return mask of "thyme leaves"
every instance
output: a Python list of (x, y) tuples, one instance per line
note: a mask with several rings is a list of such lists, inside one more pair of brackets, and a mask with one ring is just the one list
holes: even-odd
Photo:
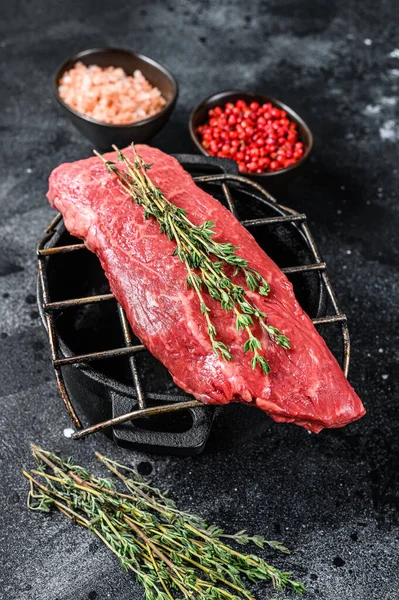
[[(268, 323), (266, 314), (258, 308), (252, 296), (257, 294), (266, 298), (270, 292), (270, 286), (263, 276), (248, 264), (247, 260), (237, 254), (238, 247), (228, 242), (215, 241), (216, 225), (211, 219), (197, 226), (189, 219), (185, 210), (171, 203), (149, 177), (148, 172), (151, 168), (138, 154), (133, 144), (133, 161), (114, 146), (118, 160), (123, 165), (123, 169), (115, 162), (107, 160), (95, 151), (96, 155), (104, 162), (109, 172), (117, 177), (120, 184), (129, 196), (139, 205), (144, 207), (144, 215), (146, 219), (152, 217), (157, 221), (161, 232), (177, 245), (173, 253), (185, 265), (187, 272), (186, 283), (197, 295), (201, 312), (205, 318), (208, 336), (214, 352), (226, 361), (232, 360), (232, 354), (226, 344), (220, 339), (206, 295), (220, 303), (222, 309), (234, 315), (236, 332), (241, 330), (247, 334), (242, 350), (252, 353), (250, 363), (253, 370), (259, 366), (265, 375), (272, 371), (265, 357), (261, 339), (254, 334), (254, 328), (257, 323), (275, 344), (287, 350), (291, 348), (289, 338), (275, 327)], [(239, 273), (244, 276), (248, 291), (234, 280)]]

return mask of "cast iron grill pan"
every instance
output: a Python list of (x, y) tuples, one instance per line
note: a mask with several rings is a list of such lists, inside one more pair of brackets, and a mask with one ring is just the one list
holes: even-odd
[[(75, 438), (81, 438), (101, 430), (114, 437), (117, 444), (149, 451), (176, 454), (197, 454), (203, 450), (212, 428), (216, 429), (219, 444), (239, 443), (269, 427), (271, 421), (260, 410), (238, 404), (217, 408), (203, 405), (176, 387), (167, 369), (146, 350), (132, 332), (123, 311), (111, 294), (108, 283), (97, 257), (66, 231), (61, 215), (56, 215), (38, 246), (39, 269), (38, 286), (39, 310), (49, 336), (53, 365), (61, 396), (76, 428)], [(330, 347), (340, 360), (346, 376), (349, 364), (349, 337), (345, 315), (341, 311), (327, 274), (326, 269), (306, 222), (306, 216), (281, 205), (263, 188), (239, 175), (234, 162), (193, 155), (176, 155), (177, 159), (194, 177), (198, 185), (221, 201), (252, 233), (260, 245), (292, 281), (298, 301), (320, 329)], [(89, 425), (82, 425), (81, 412)]]

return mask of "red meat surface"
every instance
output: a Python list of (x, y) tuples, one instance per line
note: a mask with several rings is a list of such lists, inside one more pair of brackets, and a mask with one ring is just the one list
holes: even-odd
[[(234, 216), (214, 198), (196, 186), (192, 178), (175, 159), (154, 148), (140, 144), (136, 149), (145, 162), (153, 164), (149, 172), (151, 179), (171, 202), (185, 209), (191, 221), (197, 224), (210, 219), (216, 223), (216, 240), (230, 242), (240, 248), (236, 251), (270, 283), (271, 291), (267, 298), (255, 294), (257, 307), (268, 315), (268, 322), (290, 338), (291, 351), (278, 346), (256, 325), (253, 331), (261, 341), (265, 356), (273, 371), (265, 376), (258, 366), (254, 371), (250, 364), (251, 353), (244, 354), (245, 331), (236, 332), (233, 312), (225, 312), (217, 301), (206, 298), (220, 340), (228, 346), (233, 356), (231, 361), (224, 361), (213, 352), (197, 296), (186, 285), (186, 268), (176, 256), (172, 256), (175, 246), (160, 230), (154, 219), (145, 220), (142, 207), (137, 206), (121, 188), (115, 176), (109, 174), (101, 160), (96, 157), (58, 166), (51, 175), (48, 196), (51, 205), (62, 213), (66, 227), (71, 234), (84, 240), (87, 247), (99, 257), (113, 293), (124, 309), (135, 334), (155, 357), (167, 367), (177, 385), (204, 403), (221, 404), (237, 401), (255, 404), (276, 421), (292, 422), (318, 433), (322, 428), (341, 427), (361, 417), (365, 409), (320, 335), (296, 300), (291, 283)], [(116, 153), (108, 153), (105, 158), (116, 161)], [(125, 154), (131, 156), (131, 149), (126, 149)]]

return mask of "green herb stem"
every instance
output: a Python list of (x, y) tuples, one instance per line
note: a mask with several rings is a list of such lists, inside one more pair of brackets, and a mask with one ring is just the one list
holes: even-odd
[[(134, 161), (132, 161), (113, 145), (119, 159), (124, 165), (124, 169), (119, 168), (115, 162), (104, 159), (98, 152), (94, 152), (105, 164), (110, 173), (115, 175), (125, 192), (139, 205), (144, 207), (144, 218), (152, 217), (158, 222), (161, 231), (177, 244), (174, 253), (185, 266), (187, 271), (187, 283), (196, 293), (206, 322), (207, 332), (214, 352), (224, 360), (231, 360), (232, 356), (227, 346), (220, 340), (215, 326), (212, 321), (211, 310), (203, 295), (204, 288), (211, 298), (220, 303), (223, 310), (235, 312), (236, 330), (244, 329), (248, 335), (243, 350), (252, 353), (251, 365), (254, 370), (258, 365), (266, 376), (271, 371), (270, 366), (265, 358), (261, 340), (254, 336), (251, 329), (257, 321), (273, 342), (287, 350), (291, 347), (289, 339), (276, 328), (266, 323), (267, 315), (259, 310), (243, 287), (232, 280), (240, 273), (244, 276), (248, 290), (261, 296), (268, 296), (270, 289), (268, 282), (243, 258), (236, 254), (237, 247), (230, 243), (216, 242), (214, 238), (216, 224), (211, 220), (198, 225), (193, 224), (187, 216), (186, 211), (176, 206), (167, 199), (159, 188), (154, 185), (147, 172), (151, 166), (145, 163), (132, 145)], [(225, 267), (233, 268), (233, 275), (229, 276)]]
[[(33, 445), (32, 450), (37, 466), (31, 473), (23, 471), (24, 476), (29, 480), (28, 506), (33, 510), (49, 511), (55, 508), (73, 522), (86, 528), (98, 537), (119, 559), (123, 567), (133, 572), (136, 579), (143, 586), (146, 600), (176, 600), (180, 598), (204, 600), (256, 600), (244, 581), (255, 583), (260, 580), (270, 581), (275, 589), (282, 590), (288, 586), (300, 595), (304, 590), (303, 585), (292, 579), (291, 574), (269, 565), (258, 556), (242, 554), (221, 541), (222, 536), (229, 537), (218, 526), (208, 525), (199, 517), (178, 509), (173, 501), (163, 493), (138, 478), (131, 469), (96, 453), (101, 462), (124, 483), (128, 493), (121, 493), (109, 479), (98, 478), (85, 469)], [(267, 542), (260, 536), (251, 537), (242, 531), (230, 537), (239, 544), (253, 542), (262, 547), (264, 543), (284, 552), (286, 548), (277, 542)], [(131, 473), (128, 478), (123, 472)]]

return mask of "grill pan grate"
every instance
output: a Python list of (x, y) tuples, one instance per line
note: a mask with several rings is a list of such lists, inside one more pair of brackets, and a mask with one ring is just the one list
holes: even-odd
[[(62, 225), (62, 214), (57, 214), (47, 228), (45, 235), (38, 245), (38, 277), (39, 301), (49, 340), (53, 367), (60, 395), (77, 431), (71, 436), (75, 439), (80, 439), (96, 432), (120, 425), (136, 419), (196, 408), (204, 405), (198, 401), (182, 395), (179, 402), (168, 403), (149, 406), (141, 380), (138, 363), (136, 357), (138, 353), (148, 352), (144, 346), (134, 342), (128, 321), (121, 306), (117, 304), (119, 321), (123, 336), (124, 345), (116, 348), (66, 356), (62, 349), (56, 325), (57, 314), (70, 308), (96, 303), (117, 302), (111, 293), (54, 301), (50, 298), (48, 263), (49, 258), (61, 261), (63, 256), (72, 252), (89, 252), (83, 243), (64, 245), (52, 244), (51, 240)], [(350, 353), (349, 335), (346, 316), (342, 311), (326, 271), (326, 265), (323, 261), (306, 221), (306, 216), (278, 203), (266, 190), (256, 183), (237, 174), (232, 162), (187, 155), (178, 155), (178, 159), (193, 176), (197, 185), (221, 194), (225, 204), (246, 228), (268, 227), (275, 226), (290, 227), (294, 225), (301, 235), (309, 250), (312, 261), (280, 269), (288, 276), (312, 272), (318, 272), (320, 280), (320, 293), (325, 295), (332, 309), (330, 314), (311, 319), (316, 326), (339, 324), (341, 328), (342, 344), (342, 368), (346, 377), (348, 373)], [(134, 387), (137, 404), (134, 410), (97, 423), (84, 428), (67, 390), (63, 374), (63, 368), (69, 366), (88, 365), (90, 362), (119, 357), (128, 357), (131, 379)], [(259, 200), (273, 212), (274, 216), (261, 217), (252, 219), (240, 219), (240, 202), (237, 194), (238, 190), (248, 201)], [(218, 171), (217, 174), (197, 174), (209, 170)]]

